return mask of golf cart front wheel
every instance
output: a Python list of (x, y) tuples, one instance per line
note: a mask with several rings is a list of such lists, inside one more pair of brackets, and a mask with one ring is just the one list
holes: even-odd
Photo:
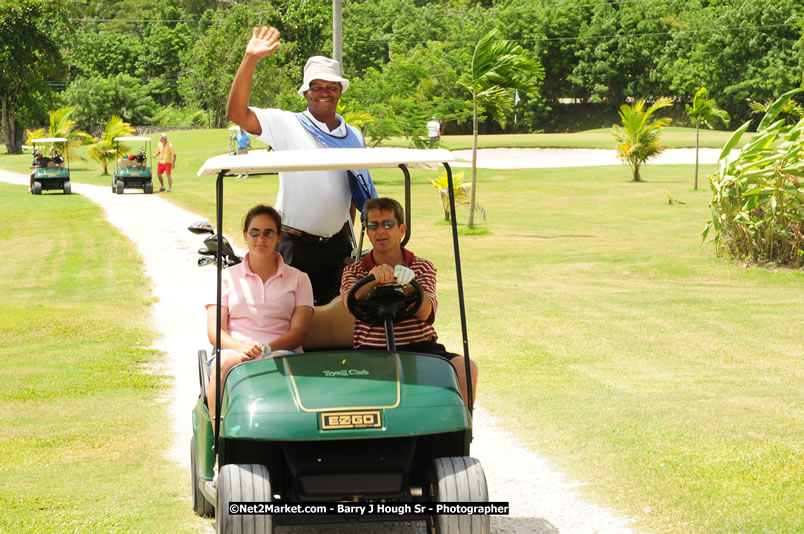
[(153, 183), (151, 182), (149, 182), (145, 184), (144, 189), (144, 193), (147, 194), (152, 194), (153, 192)]
[(199, 476), (195, 440), (194, 436), (191, 440), (191, 471), (192, 503), (194, 511), (201, 517), (210, 517), (214, 516), (215, 509), (212, 503), (208, 501), (206, 497), (202, 492), (199, 486)]
[(63, 186), (63, 193), (68, 195), (71, 194), (71, 184), (68, 180), (68, 182), (65, 182)]
[(41, 195), (42, 191), (42, 186), (41, 182), (37, 181), (35, 181), (33, 185), (33, 187), (32, 191), (34, 195)]
[[(474, 458), (465, 456), (436, 458), (431, 464), (427, 479), (429, 499), (434, 503), (455, 502), (474, 502), (479, 503), (488, 502), (489, 498), (485, 474), (479, 461)], [(433, 534), (490, 534), (490, 519), (488, 515), (433, 515), (428, 518), (429, 532)]]
[(119, 194), (123, 194), (124, 190), (124, 183), (122, 180), (118, 180), (116, 183), (116, 193)]
[(272, 500), (272, 496), (268, 470), (264, 465), (256, 464), (227, 464), (220, 469), (217, 482), (216, 534), (239, 532), (261, 534), (270, 534), (274, 533), (272, 515), (230, 515), (229, 502), (268, 502)]

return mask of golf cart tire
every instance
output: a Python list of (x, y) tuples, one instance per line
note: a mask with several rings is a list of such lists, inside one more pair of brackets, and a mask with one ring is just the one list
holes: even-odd
[(122, 180), (118, 180), (116, 183), (116, 193), (119, 194), (123, 194), (124, 190), (124, 183)]
[(230, 515), (229, 510), (229, 502), (268, 502), (272, 500), (272, 495), (269, 477), (269, 472), (266, 466), (259, 464), (227, 464), (221, 468), (218, 475), (217, 483), (216, 534), (240, 533), (273, 534), (272, 515)]
[(147, 194), (153, 194), (153, 183), (151, 182), (149, 182), (145, 184), (144, 189), (144, 193)]
[(199, 485), (195, 438), (191, 438), (191, 470), (192, 502), (193, 508), (197, 515), (204, 517), (214, 517), (215, 508), (212, 503), (208, 501), (206, 497), (200, 489)]
[(41, 182), (37, 181), (35, 181), (33, 185), (32, 191), (34, 195), (41, 195), (42, 191), (42, 186)]
[[(483, 469), (479, 461), (474, 458), (466, 456), (462, 457), (445, 457), (433, 459), (428, 476), (428, 484), (429, 496), (432, 502), (489, 502), (487, 483)], [(432, 515), (428, 520), (430, 533), (439, 534), (488, 534), (490, 530), (490, 519), (488, 515)]]
[(63, 188), (63, 193), (67, 195), (71, 194), (71, 183), (68, 181), (64, 183)]

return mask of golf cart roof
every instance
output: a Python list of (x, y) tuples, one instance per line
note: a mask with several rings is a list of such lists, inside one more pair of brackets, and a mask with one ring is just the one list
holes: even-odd
[(244, 173), (255, 174), (277, 172), (395, 168), (402, 164), (410, 168), (419, 168), (436, 169), (439, 163), (456, 161), (455, 155), (445, 149), (424, 150), (416, 149), (379, 148), (334, 148), (323, 150), (319, 149), (292, 151), (264, 152), (252, 152), (241, 155), (221, 155), (208, 159), (198, 171), (197, 176), (217, 175), (222, 171), (232, 174)]
[(119, 142), (126, 142), (147, 141), (151, 141), (151, 137), (137, 136), (123, 136), (121, 137), (115, 137), (112, 141)]
[(51, 138), (42, 138), (32, 139), (31, 142), (34, 143), (45, 143), (64, 142), (68, 142), (68, 139), (63, 137), (55, 137)]

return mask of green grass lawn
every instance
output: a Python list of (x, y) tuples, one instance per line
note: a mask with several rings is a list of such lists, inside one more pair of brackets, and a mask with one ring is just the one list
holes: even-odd
[[(479, 402), (520, 438), (585, 484), (581, 490), (593, 500), (637, 519), (637, 527), (654, 532), (791, 532), (804, 530), (804, 463), (801, 447), (804, 425), (801, 324), (804, 308), (804, 272), (748, 267), (714, 258), (711, 245), (701, 243), (700, 235), (708, 216), (709, 188), (692, 191), (692, 166), (646, 166), (643, 173), (646, 183), (629, 183), (630, 170), (623, 166), (548, 170), (478, 171), (478, 198), (489, 218), (480, 224), (487, 234), (461, 238), (461, 249), (469, 322), (469, 346), (480, 367)], [(434, 171), (413, 171), (413, 251), (433, 260), (439, 269), (439, 334), (448, 347), (459, 349), (460, 337), (449, 227), (443, 224), (440, 200), (426, 177), (437, 177)], [(214, 220), (214, 179), (194, 177), (203, 159), (226, 150), (225, 131), (188, 131), (170, 135), (180, 157), (171, 200)], [(277, 187), (276, 176), (226, 181), (225, 229), (237, 239), (242, 215), (256, 202), (274, 203)], [(401, 198), (400, 172), (379, 170), (373, 174), (380, 194)], [(75, 172), (75, 180), (109, 184), (109, 178), (99, 178), (93, 163)], [(30, 157), (0, 157), (0, 168), (26, 167)], [(667, 205), (667, 192), (685, 204)], [(713, 167), (701, 166), (701, 183)], [(466, 221), (466, 208), (459, 208), (459, 221)]]
[(105, 221), (102, 210), (79, 195), (25, 195), (22, 188), (0, 183), (0, 211), (4, 214), (0, 234), (6, 253), (0, 287), (4, 305), (0, 309), (0, 371), (4, 376), (0, 390), (0, 410), (4, 415), (0, 430), (0, 532), (154, 532), (199, 530), (205, 522), (194, 519), (189, 500), (189, 479), (186, 471), (165, 459), (171, 422), (162, 399), (169, 384), (159, 367), (162, 355), (148, 348), (153, 338), (149, 317), (151, 302), (149, 285), (142, 272), (141, 261), (133, 245)]

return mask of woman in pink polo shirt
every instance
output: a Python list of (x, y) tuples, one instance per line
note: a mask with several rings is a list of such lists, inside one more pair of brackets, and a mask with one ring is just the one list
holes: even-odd
[[(281, 215), (272, 207), (258, 204), (247, 213), (244, 223), (244, 238), (247, 242), (248, 252), (242, 262), (223, 271), (221, 302), (221, 380), (225, 380), (226, 374), (235, 364), (278, 351), (300, 351), (313, 314), (313, 294), (311, 284), (307, 274), (284, 263), (279, 253), (275, 249), (281, 237)], [(216, 336), (216, 303), (206, 305), (208, 313), (208, 334), (210, 342), (215, 346)], [(207, 397), (211, 417), (215, 415), (215, 373), (211, 373)], [(213, 369), (214, 357), (207, 363)]]

